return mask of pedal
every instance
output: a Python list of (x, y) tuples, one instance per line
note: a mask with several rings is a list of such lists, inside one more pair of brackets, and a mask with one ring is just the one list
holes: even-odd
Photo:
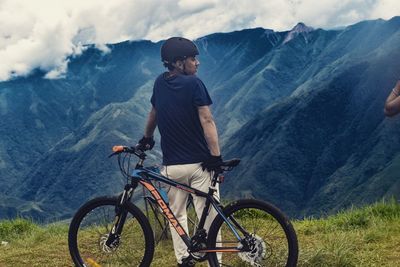
[(196, 263), (196, 262), (193, 258), (189, 256), (189, 257), (182, 259), (182, 263), (180, 264), (178, 264), (178, 266), (183, 267), (194, 267)]

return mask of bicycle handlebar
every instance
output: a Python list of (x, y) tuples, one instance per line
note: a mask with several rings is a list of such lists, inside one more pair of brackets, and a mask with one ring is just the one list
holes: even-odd
[(121, 145), (116, 145), (118, 146), (113, 146), (112, 151), (113, 149), (113, 153), (108, 156), (109, 158), (113, 156), (117, 155), (121, 153), (125, 153), (134, 154), (139, 157), (139, 158), (144, 160), (146, 158), (146, 154), (141, 150), (134, 147), (123, 146)]
[[(135, 147), (131, 147), (119, 145), (115, 145), (117, 146), (113, 146), (112, 151), (113, 149), (113, 153), (108, 156), (109, 158), (115, 155), (117, 155), (123, 153), (135, 154), (137, 156), (142, 160), (144, 160), (145, 159), (147, 155), (142, 150), (138, 149)], [(234, 159), (223, 161), (221, 165), (221, 170), (225, 171), (229, 171), (231, 170), (239, 164), (241, 160), (237, 158), (234, 158)]]

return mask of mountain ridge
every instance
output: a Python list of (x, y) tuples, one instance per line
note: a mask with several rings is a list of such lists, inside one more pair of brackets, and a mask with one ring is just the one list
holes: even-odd
[[(227, 178), (221, 192), (224, 198), (253, 197), (270, 200), (292, 216), (317, 215), (332, 212), (355, 203), (372, 202), (383, 196), (400, 196), (400, 189), (394, 175), (398, 161), (396, 150), (400, 145), (397, 140), (390, 147), (391, 133), (398, 133), (398, 120), (385, 120), (382, 112), (384, 100), (400, 66), (394, 59), (400, 52), (396, 48), (400, 43), (400, 16), (387, 21), (368, 21), (349, 26), (342, 30), (314, 30), (307, 33), (307, 39), (300, 35), (285, 43), (284, 39), (290, 31), (276, 32), (261, 28), (206, 36), (197, 40), (201, 56), (200, 76), (207, 86), (215, 104), (211, 107), (219, 129), (224, 158), (242, 157), (242, 164)], [(43, 80), (43, 73), (38, 72), (33, 76), (0, 83), (0, 110), (2, 117), (0, 132), (0, 184), (6, 193), (1, 198), (0, 212), (2, 217), (19, 215), (33, 217), (39, 220), (67, 218), (87, 199), (97, 195), (116, 194), (122, 185), (116, 163), (105, 159), (114, 143), (132, 145), (141, 137), (148, 109), (153, 80), (163, 69), (159, 57), (161, 42), (141, 41), (133, 42), (127, 41), (109, 46), (110, 51), (105, 53), (90, 46), (78, 57), (72, 58), (65, 78), (57, 80)], [(160, 163), (160, 149), (158, 141), (150, 163)]]

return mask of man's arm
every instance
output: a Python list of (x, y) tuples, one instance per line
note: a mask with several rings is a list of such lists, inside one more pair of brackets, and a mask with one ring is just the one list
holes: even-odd
[(399, 113), (400, 113), (400, 97), (398, 97), (400, 94), (400, 80), (398, 81), (397, 81), (396, 85), (392, 90), (387, 99), (385, 103), (384, 112), (386, 116), (391, 117)]
[(151, 110), (149, 113), (148, 118), (145, 129), (144, 136), (144, 137), (148, 138), (153, 137), (154, 132), (157, 125), (156, 120), (156, 110), (153, 106)]
[(220, 150), (218, 140), (218, 135), (216, 125), (214, 121), (213, 117), (209, 108), (209, 106), (199, 106), (198, 109), (199, 116), (200, 120), (204, 133), (205, 138), (206, 140), (212, 156), (220, 156)]

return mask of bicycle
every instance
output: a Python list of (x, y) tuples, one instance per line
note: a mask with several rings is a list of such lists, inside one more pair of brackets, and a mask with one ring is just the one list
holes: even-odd
[[(150, 266), (155, 248), (154, 236), (148, 220), (140, 209), (130, 201), (133, 193), (139, 184), (149, 191), (169, 222), (180, 236), (186, 245), (192, 261), (208, 261), (210, 266), (296, 266), (298, 255), (298, 246), (296, 234), (292, 225), (287, 217), (277, 208), (271, 204), (259, 200), (251, 199), (238, 200), (224, 206), (214, 197), (216, 183), (223, 183), (223, 173), (231, 170), (240, 163), (239, 159), (228, 160), (222, 163), (220, 171), (213, 174), (208, 193), (203, 192), (172, 180), (143, 166), (144, 161), (147, 155), (142, 151), (131, 147), (121, 146), (114, 146), (111, 156), (118, 155), (118, 164), (123, 175), (128, 180), (123, 191), (118, 197), (99, 197), (89, 201), (80, 208), (74, 216), (70, 224), (68, 240), (70, 253), (73, 261), (76, 266)], [(152, 183), (156, 181), (161, 182), (206, 199), (205, 206), (199, 221), (197, 230), (192, 237), (188, 236), (166, 203), (162, 195)], [(218, 214), (213, 221), (208, 232), (203, 227), (210, 207), (214, 208)], [(131, 174), (130, 165), (131, 155), (136, 155), (139, 159)], [(220, 241), (217, 237), (218, 233), (223, 237)]]

